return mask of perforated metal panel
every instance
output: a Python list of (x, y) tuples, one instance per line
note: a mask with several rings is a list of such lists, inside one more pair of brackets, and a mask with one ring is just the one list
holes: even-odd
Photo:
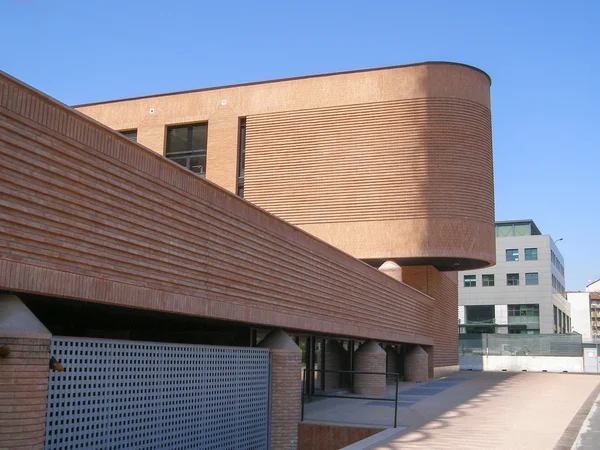
[(52, 355), (61, 361), (66, 372), (50, 372), (45, 445), (47, 449), (268, 449), (269, 395), (269, 354), (267, 349), (186, 345), (62, 337), (55, 337), (52, 342)]

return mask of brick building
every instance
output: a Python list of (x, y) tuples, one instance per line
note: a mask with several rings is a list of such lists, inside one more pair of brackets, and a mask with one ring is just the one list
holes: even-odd
[[(146, 342), (145, 352), (163, 342), (168, 355), (244, 351), (258, 360), (266, 348), (270, 354), (270, 438), (272, 448), (296, 448), (300, 401), (301, 368), (336, 369), (377, 368), (420, 380), (457, 370), (457, 271), (486, 267), (495, 262), (493, 185), (489, 76), (473, 67), (448, 63), (419, 64), (191, 91), (68, 108), (5, 74), (0, 77), (0, 185), (3, 192), (0, 237), (0, 344), (10, 353), (0, 359), (1, 380), (14, 380), (14, 368), (25, 370), (27, 385), (46, 396), (50, 405), (55, 388), (65, 389), (59, 374), (44, 369), (62, 346), (140, 349), (131, 343)], [(83, 439), (77, 431), (64, 438), (39, 401), (33, 408), (24, 394), (0, 395), (0, 411), (9, 431), (0, 431), (0, 447), (59, 445), (61, 439)], [(321, 372), (304, 380), (305, 390), (340, 388), (344, 375)], [(385, 388), (385, 377), (357, 379), (355, 390), (376, 393)], [(140, 357), (136, 370), (155, 375), (150, 361)], [(67, 371), (92, 362), (62, 358)], [(89, 439), (116, 439), (117, 431), (106, 438), (102, 429)], [(95, 358), (96, 370), (109, 370)], [(174, 365), (190, 363), (182, 356)], [(214, 439), (230, 439), (234, 431)], [(226, 363), (220, 377), (228, 376)]]

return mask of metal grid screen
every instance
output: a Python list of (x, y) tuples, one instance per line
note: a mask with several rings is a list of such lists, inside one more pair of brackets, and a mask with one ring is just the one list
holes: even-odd
[(51, 355), (62, 362), (66, 372), (51, 372), (49, 382), (45, 449), (267, 449), (268, 445), (270, 366), (268, 349), (171, 344), (62, 337), (54, 337), (52, 343)]

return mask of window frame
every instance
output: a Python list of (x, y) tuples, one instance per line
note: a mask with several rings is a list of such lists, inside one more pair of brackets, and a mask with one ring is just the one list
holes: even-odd
[[(475, 275), (464, 275), (463, 278), (463, 287), (465, 288), (476, 287), (477, 280), (477, 276)], [(468, 277), (471, 279), (467, 280), (467, 278)]]
[[(506, 249), (505, 252), (506, 262), (519, 262), (519, 249)], [(513, 258), (515, 258), (515, 251), (516, 253), (516, 259), (509, 259), (509, 252), (513, 252), (512, 255)]]
[[(536, 248), (525, 248), (524, 251), (524, 260), (527, 261), (537, 261), (538, 259), (538, 249)], [(535, 253), (535, 258), (531, 257), (532, 256), (531, 254), (533, 250)], [(530, 256), (528, 258), (528, 249), (529, 251)]]
[[(539, 285), (539, 273), (537, 272), (528, 272), (530, 273), (525, 273), (525, 285), (528, 286), (534, 286)], [(535, 283), (529, 281), (531, 280), (528, 279), (528, 275), (535, 275)]]
[[(203, 178), (206, 178), (207, 168), (208, 127), (208, 121), (202, 121), (183, 124), (178, 124), (166, 125), (165, 136), (165, 149), (164, 156), (168, 159), (185, 168), (195, 174)], [(176, 129), (187, 129), (186, 149), (185, 151), (169, 153), (169, 149), (171, 141), (170, 131)], [(203, 126), (205, 129), (205, 137), (206, 139), (203, 146), (205, 148), (193, 149), (193, 140), (194, 128)], [(202, 172), (193, 171), (191, 167), (191, 162), (192, 158), (203, 158), (203, 163)], [(181, 164), (178, 160), (182, 160), (185, 159), (185, 165)]]
[(495, 285), (495, 274), (482, 274), (482, 287), (494, 287)]
[[(507, 273), (506, 276), (506, 285), (509, 286), (519, 286), (520, 284), (520, 274), (518, 273)], [(515, 279), (514, 277), (512, 282), (509, 282), (509, 276), (515, 276), (517, 277)], [(514, 283), (514, 280), (516, 279), (516, 283)]]

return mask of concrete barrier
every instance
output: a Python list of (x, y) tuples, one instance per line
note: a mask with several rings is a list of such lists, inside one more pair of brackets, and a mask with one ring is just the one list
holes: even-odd
[(583, 357), (537, 356), (504, 356), (468, 355), (459, 357), (460, 370), (491, 371), (502, 371), (517, 372), (524, 371), (541, 372), (545, 371), (550, 372), (583, 372)]

